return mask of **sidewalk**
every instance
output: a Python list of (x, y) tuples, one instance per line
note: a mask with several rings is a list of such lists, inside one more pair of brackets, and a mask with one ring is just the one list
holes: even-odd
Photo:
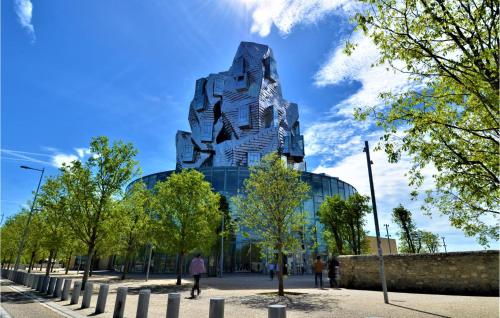
[[(267, 276), (256, 274), (227, 274), (222, 278), (202, 278), (201, 283), (202, 294), (200, 298), (195, 300), (184, 299), (189, 296), (192, 280), (185, 279), (182, 286), (176, 286), (174, 276), (152, 275), (148, 282), (144, 282), (144, 275), (131, 274), (131, 278), (124, 281), (119, 280), (118, 274), (106, 273), (96, 273), (89, 280), (95, 282), (91, 308), (80, 310), (82, 295), (77, 305), (69, 305), (69, 301), (52, 300), (54, 303), (72, 310), (79, 315), (88, 316), (94, 314), (100, 283), (110, 283), (110, 288), (106, 306), (106, 312), (97, 317), (112, 318), (117, 286), (125, 286), (129, 287), (125, 308), (125, 317), (135, 317), (139, 290), (143, 288), (151, 289), (149, 317), (165, 317), (168, 292), (181, 292), (180, 317), (187, 318), (208, 317), (210, 297), (225, 297), (225, 317), (267, 317), (267, 305), (272, 304), (287, 304), (287, 318), (302, 317), (435, 317), (498, 317), (499, 297), (483, 297), (398, 293), (389, 293), (390, 304), (384, 304), (382, 292), (344, 289), (313, 289), (314, 279), (311, 275), (287, 277), (284, 290), (295, 293), (281, 298), (268, 294), (277, 290), (277, 280), (271, 281)], [(74, 280), (79, 278), (75, 275), (70, 275)]]

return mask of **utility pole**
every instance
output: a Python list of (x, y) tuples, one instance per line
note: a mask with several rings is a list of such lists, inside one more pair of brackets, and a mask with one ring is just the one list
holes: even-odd
[(392, 254), (391, 246), (390, 237), (388, 230), (389, 225), (388, 224), (384, 224), (384, 225), (386, 228), (386, 233), (388, 234), (386, 234), (388, 242), (389, 250), (390, 254)]
[(378, 253), (380, 266), (379, 270), (380, 276), (384, 297), (384, 301), (386, 304), (389, 303), (387, 291), (387, 287), (385, 275), (384, 263), (381, 246), (379, 225), (378, 220), (374, 187), (371, 166), (373, 164), (370, 158), (370, 155), (368, 141), (365, 141), (365, 147), (363, 151), (366, 153), (366, 158), (367, 162), (369, 179), (371, 194), (372, 203), (374, 218), (376, 234)]
[(447, 251), (446, 246), (447, 246), (445, 242), (445, 237), (441, 237), (443, 242), (443, 246), (445, 250), (445, 253), (447, 253)]
[(36, 200), (38, 195), (39, 190), (43, 177), (44, 172), (44, 168), (40, 169), (33, 168), (26, 166), (21, 166), (22, 169), (34, 170), (37, 171), (41, 172), (41, 173), (38, 185), (34, 197), (28, 218), (28, 219), (23, 231), (23, 235), (20, 242), (17, 255), (15, 264), (14, 269), (16, 272), (19, 268), (20, 258), (22, 253), (24, 249), (24, 245), (29, 231), (29, 227), (33, 213), (35, 209)]

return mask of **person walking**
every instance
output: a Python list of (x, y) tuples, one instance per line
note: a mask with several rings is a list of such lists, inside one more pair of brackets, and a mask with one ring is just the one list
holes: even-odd
[(320, 287), (322, 290), (323, 286), (322, 276), (323, 268), (323, 263), (320, 256), (317, 256), (315, 261), (313, 265), (314, 270), (315, 274), (315, 287), (318, 287), (318, 279), (320, 283)]
[(204, 261), (201, 257), (201, 254), (196, 254), (198, 255), (194, 258), (193, 258), (190, 264), (189, 271), (193, 276), (194, 280), (194, 284), (191, 291), (191, 299), (195, 298), (194, 294), (195, 288), (197, 291), (197, 296), (199, 296), (201, 292), (200, 289), (199, 285), (201, 274), (206, 272), (205, 271)]
[(330, 281), (330, 287), (333, 288), (338, 286), (336, 279), (337, 279), (337, 272), (339, 265), (339, 263), (336, 256), (333, 256), (329, 263), (328, 274)]
[(273, 280), (274, 279), (274, 275), (275, 265), (273, 263), (269, 263), (268, 266), (270, 278), (270, 280)]

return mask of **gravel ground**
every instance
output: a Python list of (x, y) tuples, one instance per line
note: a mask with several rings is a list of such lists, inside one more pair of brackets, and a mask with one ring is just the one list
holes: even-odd
[[(141, 275), (135, 275), (124, 281), (118, 280), (116, 276), (110, 276), (105, 273), (96, 273), (91, 279), (96, 282), (90, 308), (80, 310), (81, 296), (78, 305), (69, 305), (69, 301), (55, 301), (55, 302), (84, 316), (94, 314), (100, 282), (111, 283), (106, 306), (106, 312), (97, 316), (104, 318), (112, 318), (117, 286), (129, 286), (125, 309), (126, 317), (135, 317), (139, 290), (146, 287), (152, 290), (149, 312), (149, 318), (165, 317), (167, 302), (167, 294), (171, 292), (181, 292), (180, 318), (208, 317), (210, 297), (225, 297), (225, 318), (267, 317), (267, 306), (271, 304), (286, 304), (288, 318), (301, 317), (444, 317), (499, 317), (499, 297), (458, 296), (403, 293), (389, 293), (390, 304), (384, 304), (382, 292), (344, 289), (313, 289), (313, 277), (309, 275), (290, 277), (285, 280), (285, 290), (293, 293), (281, 298), (272, 294), (276, 289), (277, 281), (270, 281), (266, 276), (255, 274), (235, 274), (227, 275), (223, 278), (201, 278), (202, 295), (196, 300), (185, 299), (189, 296), (192, 282), (190, 279), (183, 280), (183, 286), (176, 286), (174, 277), (168, 276), (154, 276), (146, 283)], [(15, 317), (29, 317), (27, 316), (11, 315)], [(38, 314), (37, 318), (46, 317)]]

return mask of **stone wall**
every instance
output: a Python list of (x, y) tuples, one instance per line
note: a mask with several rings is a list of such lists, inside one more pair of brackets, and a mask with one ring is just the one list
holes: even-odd
[[(386, 279), (389, 291), (399, 291), (472, 295), (499, 295), (499, 250), (491, 251), (457, 252), (426, 254), (401, 254), (384, 256)], [(341, 287), (349, 288), (382, 290), (379, 275), (379, 265), (378, 256), (372, 255), (356, 255), (354, 256), (339, 256), (341, 274), (340, 281)]]

